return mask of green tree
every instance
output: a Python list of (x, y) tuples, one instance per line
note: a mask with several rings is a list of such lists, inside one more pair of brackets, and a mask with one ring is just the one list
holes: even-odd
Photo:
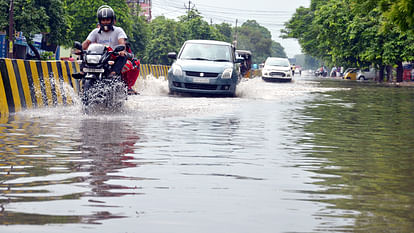
[(275, 41), (272, 41), (271, 52), (271, 56), (276, 57), (282, 57), (287, 58), (287, 56), (284, 50), (284, 49), (281, 44)]
[(190, 10), (188, 14), (189, 15), (184, 15), (180, 17), (179, 18), (179, 22), (183, 27), (184, 31), (183, 37), (187, 40), (193, 39), (216, 40), (223, 40), (225, 39), (216, 28), (209, 25), (203, 18), (197, 10)]
[(411, 33), (414, 33), (414, 1), (410, 0), (376, 0), (379, 4), (381, 9), (384, 14), (390, 21), (399, 26), (402, 31), (411, 31)]
[(69, 37), (70, 41), (82, 41), (86, 39), (88, 35), (93, 29), (97, 27), (98, 22), (97, 17), (97, 10), (100, 6), (104, 5), (108, 5), (114, 9), (116, 16), (116, 26), (122, 27), (125, 31), (128, 37), (130, 37), (132, 33), (132, 28), (134, 16), (130, 13), (130, 9), (126, 3), (126, 1), (112, 0), (66, 0), (66, 4), (68, 16), (71, 22), (70, 27), (70, 32)]
[(253, 53), (253, 63), (262, 63), (267, 57), (271, 56), (272, 52), (272, 43), (271, 34), (269, 30), (259, 24), (254, 20), (249, 20), (243, 23), (241, 27), (237, 29), (237, 49), (249, 50)]
[[(50, 30), (49, 20), (50, 18), (47, 14), (47, 10), (42, 6), (37, 5), (35, 1), (19, 0), (14, 0), (14, 12), (13, 10), (14, 26), (15, 32), (22, 31), (29, 41), (30, 41), (32, 35), (36, 33), (45, 32), (49, 32)], [(0, 30), (8, 32), (9, 20), (9, 0), (0, 0), (0, 10), (5, 13), (0, 16)]]
[(49, 39), (51, 43), (60, 45), (61, 44), (68, 44), (69, 42), (68, 31), (69, 33), (69, 24), (64, 5), (64, 2), (60, 0), (35, 0), (26, 2), (33, 2), (37, 8), (44, 8), (45, 12), (48, 17), (47, 19), (44, 19), (48, 25), (47, 30), (49, 34)]
[[(317, 58), (330, 65), (355, 66), (360, 68), (372, 65), (380, 69), (380, 80), (382, 80), (384, 66), (388, 64), (396, 64), (401, 71), (402, 61), (413, 59), (413, 48), (412, 43), (413, 39), (413, 35), (402, 31), (391, 22), (387, 21), (388, 19), (380, 10), (378, 3), (374, 0), (370, 1), (354, 0), (312, 0), (310, 8), (299, 7), (290, 21), (285, 24), (285, 28), (282, 32), (284, 38), (297, 38), (305, 53)], [(396, 72), (399, 80), (402, 78), (402, 72)]]
[(133, 22), (132, 25), (132, 31), (129, 37), (128, 41), (130, 42), (132, 51), (135, 53), (138, 58), (142, 59), (145, 55), (147, 43), (148, 43), (150, 34), (150, 30), (149, 25), (144, 16), (139, 16), (140, 8), (138, 4), (136, 9), (131, 9), (131, 17)]
[(167, 56), (167, 52), (177, 52), (184, 41), (183, 35), (183, 31), (182, 25), (171, 19), (167, 19), (163, 16), (159, 16), (152, 21), (149, 26), (153, 30), (149, 37), (149, 41), (147, 45), (146, 52), (143, 61), (146, 63), (159, 64), (163, 64), (167, 65), (171, 63)]
[(315, 27), (312, 23), (315, 17), (315, 12), (317, 8), (315, 1), (311, 1), (311, 8), (300, 7), (296, 9), (296, 11), (292, 17), (289, 21), (285, 23), (285, 28), (281, 30), (282, 38), (296, 38), (301, 46), (303, 52), (317, 58), (323, 60), (326, 54), (319, 46), (319, 42), (317, 36), (319, 32), (317, 27)]
[(221, 23), (223, 24), (215, 24), (214, 26), (223, 37), (224, 37), (223, 40), (224, 41), (231, 43), (233, 39), (232, 28), (230, 24), (226, 23)]

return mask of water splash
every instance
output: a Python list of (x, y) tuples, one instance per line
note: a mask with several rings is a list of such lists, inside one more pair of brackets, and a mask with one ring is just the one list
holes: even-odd
[(164, 77), (156, 78), (155, 76), (149, 75), (144, 79), (138, 79), (133, 88), (138, 91), (141, 95), (156, 96), (167, 96), (169, 92), (168, 87), (168, 82), (166, 78)]
[(318, 82), (317, 82), (303, 78), (297, 78), (292, 80), (292, 82), (268, 82), (264, 81), (259, 77), (249, 79), (243, 79), (237, 87), (236, 92), (237, 97), (251, 99), (278, 100), (285, 100), (291, 98), (304, 96), (310, 93), (317, 92), (324, 92), (338, 90), (331, 88), (320, 87)]

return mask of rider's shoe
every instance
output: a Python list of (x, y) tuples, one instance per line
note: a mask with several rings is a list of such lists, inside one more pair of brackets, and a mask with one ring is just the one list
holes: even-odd
[(81, 79), (86, 76), (85, 75), (84, 73), (73, 73), (72, 76), (74, 79)]
[(139, 93), (134, 90), (135, 89), (129, 88), (128, 91), (128, 95), (139, 95)]

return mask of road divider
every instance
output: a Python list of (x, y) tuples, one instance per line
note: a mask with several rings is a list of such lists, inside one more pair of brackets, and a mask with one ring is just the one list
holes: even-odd
[[(73, 104), (72, 94), (79, 92), (79, 82), (71, 77), (71, 75), (80, 71), (80, 67), (77, 62), (60, 60), (46, 61), (11, 59), (0, 59), (0, 119), (12, 112), (16, 112), (23, 109), (49, 106), (68, 105)], [(141, 64), (140, 71), (140, 78), (145, 79), (152, 76), (156, 78), (162, 78), (167, 79), (170, 66), (164, 65)]]
[(171, 66), (163, 65), (144, 64), (141, 64), (140, 69), (140, 78), (146, 79), (149, 76), (153, 76), (157, 78), (164, 78), (166, 81), (168, 77), (168, 71), (170, 67)]
[(74, 103), (71, 97), (71, 92), (79, 90), (79, 84), (71, 76), (72, 73), (79, 72), (79, 66), (76, 62), (64, 61), (40, 61), (12, 59), (0, 59), (0, 112), (2, 116), (11, 112), (21, 111), (22, 109), (49, 106), (66, 105)]

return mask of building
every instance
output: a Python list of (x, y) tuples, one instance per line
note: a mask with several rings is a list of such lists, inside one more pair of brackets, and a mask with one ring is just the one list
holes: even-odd
[[(139, 14), (141, 16), (145, 16), (147, 20), (147, 21), (151, 21), (152, 17), (151, 11), (152, 5), (152, 0), (126, 0), (127, 3), (130, 8), (132, 9), (136, 9), (139, 4), (141, 11)], [(133, 11), (134, 14), (134, 10)]]

